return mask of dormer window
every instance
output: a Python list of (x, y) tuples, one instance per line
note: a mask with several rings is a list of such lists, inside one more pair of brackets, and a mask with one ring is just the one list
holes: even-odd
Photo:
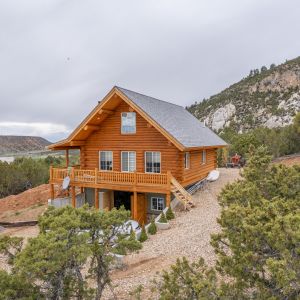
[(136, 133), (136, 113), (134, 112), (123, 112), (121, 115), (121, 133), (124, 134), (132, 134)]

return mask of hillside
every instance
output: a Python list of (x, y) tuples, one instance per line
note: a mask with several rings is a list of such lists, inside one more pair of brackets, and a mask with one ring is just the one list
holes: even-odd
[(45, 139), (41, 137), (29, 136), (16, 136), (0, 135), (0, 155), (7, 154), (32, 151), (40, 150), (44, 150), (46, 146), (50, 144), (50, 142)]
[(199, 119), (207, 124), (211, 128), (216, 131), (220, 131), (225, 127), (231, 127), (240, 132), (244, 132), (248, 130), (261, 126), (272, 128), (277, 127), (282, 127), (292, 123), (292, 120), (296, 113), (300, 111), (300, 57), (277, 66), (271, 65), (269, 69), (265, 67), (259, 69), (251, 70), (249, 76), (236, 83), (219, 93), (199, 103), (196, 103), (186, 108)]

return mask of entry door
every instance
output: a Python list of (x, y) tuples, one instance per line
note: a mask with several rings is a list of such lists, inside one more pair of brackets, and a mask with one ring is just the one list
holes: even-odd
[[(147, 201), (145, 195), (146, 194), (137, 194), (137, 206), (136, 213), (137, 211), (137, 216), (135, 220), (141, 225), (146, 224), (147, 214)], [(134, 206), (133, 199), (133, 195), (131, 195), (131, 209), (133, 215)]]

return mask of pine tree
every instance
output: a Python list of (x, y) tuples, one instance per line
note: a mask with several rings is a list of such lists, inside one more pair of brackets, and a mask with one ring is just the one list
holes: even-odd
[(152, 235), (156, 234), (157, 230), (156, 223), (155, 225), (155, 220), (152, 216), (151, 222), (148, 228), (148, 232), (151, 236)]
[(283, 165), (271, 165), (271, 159), (265, 147), (259, 147), (254, 150), (242, 175), (242, 179), (226, 186), (222, 191), (219, 197), (219, 202), (222, 208), (221, 216), (218, 221), (221, 227), (221, 232), (212, 236), (211, 242), (217, 255), (217, 261), (215, 269), (209, 269), (200, 258), (199, 263), (188, 263), (185, 259), (179, 260), (168, 272), (164, 272), (154, 287), (160, 295), (160, 299), (261, 299), (298, 299), (300, 292), (300, 261), (299, 256), (300, 234), (300, 166), (287, 167)]
[(167, 211), (166, 214), (166, 218), (167, 220), (171, 220), (175, 218), (175, 216), (171, 208), (171, 206), (170, 206)]
[(139, 240), (141, 243), (142, 243), (148, 239), (148, 236), (144, 225), (143, 225), (141, 233)]
[(167, 220), (164, 211), (163, 213), (162, 211), (161, 216), (159, 220), (159, 223), (168, 223), (168, 221)]

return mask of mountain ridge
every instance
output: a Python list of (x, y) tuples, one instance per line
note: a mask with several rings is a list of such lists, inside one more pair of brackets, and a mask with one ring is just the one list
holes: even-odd
[(260, 69), (251, 70), (249, 75), (238, 82), (231, 85), (219, 93), (192, 105), (186, 108), (200, 120), (204, 122), (211, 128), (217, 132), (221, 132), (226, 127), (230, 127), (241, 133), (262, 126), (270, 128), (281, 127), (291, 124), (294, 116), (300, 111), (300, 57), (298, 57), (276, 66), (272, 64), (269, 69), (264, 66)]
[(44, 138), (37, 136), (27, 136), (7, 135), (0, 135), (0, 155), (11, 154), (16, 154), (22, 152), (44, 150), (47, 145), (51, 144), (49, 141)]

